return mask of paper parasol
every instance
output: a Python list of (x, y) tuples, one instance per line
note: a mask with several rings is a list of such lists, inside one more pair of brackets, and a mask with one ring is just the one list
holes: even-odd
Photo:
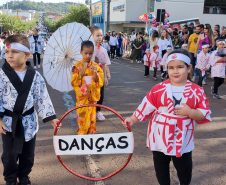
[(94, 40), (91, 33), (87, 27), (79, 23), (75, 22), (73, 23), (69, 23), (57, 29), (52, 36), (49, 41), (46, 48), (43, 60), (43, 72), (44, 76), (49, 84), (53, 88), (62, 92), (69, 91), (73, 89), (71, 85), (71, 71), (74, 64), (82, 59), (82, 55), (80, 53), (81, 45), (82, 41), (88, 40), (92, 41), (95, 48)]
[(217, 56), (222, 57), (226, 57), (226, 48), (224, 48), (219, 50), (218, 50), (216, 54)]

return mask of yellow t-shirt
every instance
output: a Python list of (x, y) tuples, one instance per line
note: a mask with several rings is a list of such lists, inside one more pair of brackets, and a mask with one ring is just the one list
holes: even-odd
[(195, 49), (197, 41), (198, 41), (198, 37), (199, 35), (195, 33), (191, 35), (190, 34), (189, 40), (191, 43), (190, 42), (189, 52), (191, 53), (195, 53)]

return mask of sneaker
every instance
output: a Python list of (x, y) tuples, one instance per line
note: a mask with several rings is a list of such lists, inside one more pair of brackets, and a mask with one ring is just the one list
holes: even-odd
[(96, 115), (97, 119), (101, 121), (105, 120), (105, 118), (103, 114), (99, 111), (98, 111)]
[(211, 89), (211, 93), (213, 96), (214, 92), (214, 87), (212, 85)]
[(37, 69), (36, 65), (35, 67), (34, 65), (34, 69)]
[(17, 185), (31, 185), (31, 180), (30, 182), (29, 177), (21, 177), (23, 178), (19, 178), (19, 184)]
[(16, 185), (18, 183), (16, 182), (6, 182), (6, 185)]
[(142, 63), (142, 61), (139, 62)]
[(219, 95), (218, 94), (214, 94), (213, 97), (213, 98), (220, 99), (221, 99)]
[(119, 57), (116, 57), (116, 59), (119, 59)]
[(133, 61), (130, 62), (133, 63)]
[(147, 76), (143, 76), (146, 78), (147, 78)]
[(196, 77), (194, 75), (192, 78), (193, 83), (195, 81)]
[(40, 68), (40, 65), (38, 65), (38, 68)]
[(202, 85), (206, 85), (207, 84), (203, 78)]

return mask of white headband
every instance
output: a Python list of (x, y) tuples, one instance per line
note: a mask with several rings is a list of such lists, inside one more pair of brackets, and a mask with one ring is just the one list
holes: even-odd
[(30, 52), (29, 48), (19, 43), (12, 43), (8, 45), (7, 44), (6, 49), (14, 49), (24, 52)]
[(217, 44), (223, 44), (221, 43), (225, 44), (225, 41), (218, 41)]
[(181, 53), (174, 53), (176, 54), (171, 54), (169, 57), (168, 55), (167, 64), (171, 61), (175, 60), (179, 60), (183, 61), (189, 65), (190, 65), (191, 61), (190, 57), (187, 56)]
[(202, 48), (209, 48), (211, 46), (208, 44), (204, 45), (202, 45)]
[(167, 47), (167, 51), (168, 49), (172, 50), (172, 47)]
[(182, 47), (187, 46), (189, 46), (187, 44), (183, 44)]

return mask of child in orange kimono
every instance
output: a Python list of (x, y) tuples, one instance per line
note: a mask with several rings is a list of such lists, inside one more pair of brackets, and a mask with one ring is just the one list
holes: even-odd
[[(78, 106), (86, 104), (96, 104), (97, 100), (98, 102), (100, 98), (100, 89), (103, 85), (103, 79), (104, 75), (102, 70), (99, 66), (99, 65), (92, 61), (91, 60), (92, 56), (94, 52), (94, 46), (92, 42), (90, 41), (83, 41), (80, 52), (83, 57), (83, 59), (75, 64), (72, 69), (72, 71), (71, 84), (74, 89), (76, 93), (76, 100), (77, 98), (76, 106)], [(77, 133), (78, 135), (91, 134), (95, 133), (97, 129), (96, 126), (96, 107), (85, 107), (83, 108), (77, 109), (77, 119), (78, 127)]]

